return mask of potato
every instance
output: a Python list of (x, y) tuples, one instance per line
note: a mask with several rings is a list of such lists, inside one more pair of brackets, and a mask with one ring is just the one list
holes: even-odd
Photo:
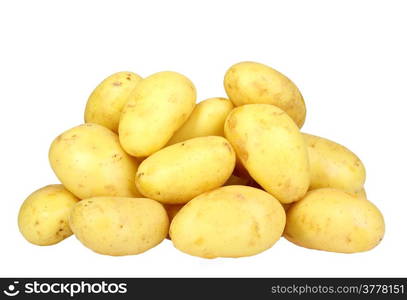
[(172, 136), (184, 123), (187, 120), (194, 108), (196, 99), (196, 91), (194, 86), (190, 80), (183, 75), (173, 72), (161, 72), (152, 75), (142, 80), (132, 92), (122, 112), (119, 127), (119, 135), (121, 144), (127, 153), (137, 157), (148, 156), (157, 151), (166, 145)]
[(139, 167), (136, 176), (136, 184), (139, 191), (146, 197), (168, 204), (180, 204), (185, 203), (201, 193), (214, 189), (223, 185), (232, 173), (235, 163), (235, 154), (230, 144), (225, 138), (216, 136), (199, 137), (169, 146), (155, 153), (143, 161)]
[(261, 252), (271, 247), (280, 237), (283, 231), (285, 223), (285, 213), (280, 203), (271, 195), (261, 190), (245, 186), (226, 186), (200, 195), (189, 202), (182, 208), (174, 218), (170, 227), (170, 236), (175, 247), (188, 254), (205, 258), (250, 256)]
[(228, 114), (234, 107), (231, 101), (225, 98), (210, 98), (197, 104), (189, 118), (182, 126), (172, 137), (168, 143), (170, 145), (187, 140), (192, 138), (204, 136), (224, 136), (224, 123)]
[(141, 253), (159, 244), (166, 236), (168, 232), (169, 223), (167, 214), (163, 206), (159, 203), (153, 200), (145, 198), (109, 197), (96, 197), (83, 200), (76, 205), (73, 209), (70, 218), (70, 225), (75, 235), (82, 244), (94, 251), (100, 254), (115, 256), (131, 255)]
[(311, 176), (310, 189), (326, 188), (328, 187), (340, 189), (353, 193), (360, 191), (363, 187), (366, 175), (364, 165), (357, 156), (349, 150), (343, 146), (327, 139), (308, 134), (303, 134), (308, 148)]
[(86, 123), (95, 123), (106, 127), (115, 132), (117, 132), (121, 112), (130, 94), (138, 84), (142, 78), (137, 74), (130, 72), (118, 72), (108, 77), (99, 84), (90, 95), (86, 106), (84, 118)]
[(383, 217), (379, 210), (369, 201), (354, 197), (343, 191), (330, 188), (324, 188), (311, 191), (301, 200), (291, 205), (287, 213), (287, 222), (284, 235), (290, 241), (300, 246), (308, 248), (334, 252), (351, 253), (370, 250), (378, 244), (383, 237), (385, 227)]
[(283, 111), (275, 106), (267, 104), (250, 104), (235, 108), (229, 115), (225, 123), (225, 135), (232, 145), (241, 162), (250, 175), (258, 184), (275, 197), (282, 203), (290, 203), (298, 200), (304, 196), (308, 189), (310, 178), (307, 149), (303, 138), (298, 128), (289, 116)]
[(32, 193), (23, 203), (20, 209), (18, 219), (18, 223), (20, 231), (26, 240), (34, 244), (42, 246), (51, 245), (58, 243), (73, 234), (68, 224), (68, 218), (72, 208), (79, 199), (77, 198), (60, 184), (46, 186)]
[(260, 63), (252, 62), (242, 62), (232, 66), (227, 72), (224, 79), (224, 86), (228, 96), (235, 106), (250, 104), (271, 104), (276, 106), (283, 110), (293, 119), (297, 126), (301, 128), (304, 123), (306, 114), (306, 107), (302, 95), (294, 83), (287, 77), (272, 68)]
[(121, 196), (125, 197), (140, 196), (140, 194), (135, 187), (134, 180), (137, 169), (137, 162), (122, 149), (117, 135), (103, 126), (91, 123), (78, 126), (64, 132), (55, 139), (50, 147), (49, 158), (52, 168), (59, 179), (67, 189), (81, 199), (99, 196)]

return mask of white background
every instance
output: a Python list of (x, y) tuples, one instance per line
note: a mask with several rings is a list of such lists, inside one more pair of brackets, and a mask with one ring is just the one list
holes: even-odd
[[(216, 276), (407, 276), (407, 245), (406, 153), (406, 78), (406, 33), (407, 23), (405, 1), (150, 1), (2, 1), (0, 5), (0, 119), (1, 125), (0, 276)], [(83, 122), (83, 111), (88, 95), (103, 78), (116, 71), (129, 70), (144, 76), (163, 70), (179, 71), (189, 77), (197, 86), (199, 99), (225, 95), (222, 83), (224, 73), (229, 66), (244, 59), (268, 64), (286, 74), (298, 85), (309, 109), (304, 131), (330, 138), (347, 146), (361, 157), (367, 168), (367, 192), (369, 197), (383, 212), (386, 222), (386, 234), (382, 243), (370, 252), (346, 255), (303, 249), (282, 239), (271, 249), (259, 255), (247, 258), (206, 260), (186, 255), (176, 250), (168, 239), (152, 250), (138, 256), (110, 257), (96, 254), (84, 247), (73, 236), (56, 246), (44, 247), (34, 246), (24, 240), (17, 229), (17, 215), (20, 204), (34, 190), (57, 181), (48, 163), (48, 149), (51, 142), (59, 133)]]

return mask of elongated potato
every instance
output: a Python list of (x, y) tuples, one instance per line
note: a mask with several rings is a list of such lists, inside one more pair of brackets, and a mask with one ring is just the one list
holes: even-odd
[(351, 253), (370, 250), (378, 244), (383, 237), (385, 227), (383, 217), (377, 207), (367, 200), (355, 197), (343, 191), (330, 188), (324, 188), (311, 191), (301, 200), (291, 205), (287, 213), (287, 222), (285, 230), (285, 237), (292, 242), (303, 247), (334, 252)]
[(140, 165), (136, 177), (136, 184), (139, 191), (146, 197), (168, 204), (178, 204), (185, 203), (201, 193), (214, 189), (223, 185), (232, 173), (235, 163), (235, 154), (232, 147), (225, 138), (216, 136), (200, 137), (169, 146), (155, 153), (146, 159)]
[(261, 190), (250, 187), (237, 185), (223, 187), (200, 195), (189, 202), (182, 208), (174, 218), (170, 227), (170, 236), (176, 248), (188, 254), (205, 258), (250, 256), (261, 252), (271, 247), (281, 236), (285, 223), (285, 213), (280, 203), (271, 195)]
[(176, 131), (168, 143), (170, 145), (187, 140), (192, 138), (206, 136), (224, 136), (224, 123), (228, 114), (234, 107), (231, 101), (225, 98), (210, 98), (197, 104), (189, 118), (182, 126), (179, 130)]
[(148, 156), (157, 151), (166, 145), (172, 136), (184, 123), (188, 118), (194, 108), (196, 99), (196, 91), (194, 86), (190, 80), (183, 75), (173, 72), (161, 72), (152, 75), (142, 80), (132, 92), (122, 112), (119, 127), (120, 142), (127, 153), (139, 157)]
[(115, 133), (100, 125), (91, 123), (86, 124), (75, 127), (64, 132), (55, 139), (50, 147), (49, 158), (52, 168), (59, 179), (67, 189), (81, 199), (99, 196), (121, 196), (125, 197), (140, 196), (134, 183), (134, 180), (138, 165), (135, 159), (130, 156), (121, 148), (118, 137)]
[(83, 200), (76, 205), (73, 209), (70, 218), (70, 225), (75, 235), (82, 244), (94, 251), (100, 254), (118, 256), (139, 254), (159, 244), (166, 236), (168, 232), (169, 223), (167, 214), (163, 206), (159, 203), (153, 200), (145, 198), (103, 197), (96, 197)]
[(88, 100), (85, 111), (85, 123), (95, 123), (104, 126), (117, 133), (121, 112), (123, 107), (127, 101), (130, 94), (138, 84), (142, 78), (137, 74), (130, 72), (118, 72), (108, 77), (97, 86), (91, 94)]
[(268, 192), (278, 199), (282, 203), (290, 203), (298, 200), (304, 196), (308, 189), (310, 178), (307, 149), (303, 138), (298, 128), (289, 116), (283, 111), (276, 106), (265, 104), (250, 104), (235, 108), (229, 115), (225, 123), (225, 135), (232, 145), (241, 162), (254, 180)]
[(304, 123), (306, 114), (306, 107), (302, 95), (294, 83), (288, 78), (279, 72), (266, 65), (254, 62), (241, 62), (230, 67), (225, 76), (224, 81), (224, 86), (227, 94), (231, 101), (237, 106), (248, 104), (272, 104), (282, 109), (293, 119), (297, 126), (301, 128)]
[(48, 245), (52, 245), (58, 243), (73, 234), (68, 223), (69, 215), (73, 207), (79, 199), (77, 198), (60, 184), (46, 186), (34, 192), (25, 200), (20, 209), (18, 219), (18, 223), (20, 231), (26, 240), (34, 244), (43, 246)]
[(352, 152), (343, 146), (327, 139), (304, 133), (303, 135), (307, 144), (309, 156), (311, 176), (310, 189), (314, 189), (330, 187), (344, 190), (353, 193), (359, 192), (363, 187), (366, 175), (364, 166), (360, 159)]

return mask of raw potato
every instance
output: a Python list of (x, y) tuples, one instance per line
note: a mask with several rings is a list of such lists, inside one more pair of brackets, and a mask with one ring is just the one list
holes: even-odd
[(327, 139), (308, 134), (303, 134), (308, 147), (311, 174), (310, 189), (326, 188), (328, 187), (340, 189), (352, 193), (358, 193), (363, 187), (366, 175), (364, 165), (355, 154), (343, 146)]
[(188, 254), (205, 258), (226, 257), (239, 257), (255, 255), (271, 247), (280, 237), (283, 231), (285, 223), (285, 213), (280, 203), (271, 195), (261, 190), (244, 186), (226, 186), (201, 195), (192, 200), (183, 207), (174, 218), (170, 227), (170, 235), (175, 247)]
[(168, 204), (180, 204), (185, 203), (200, 194), (218, 187), (222, 186), (231, 175), (235, 165), (235, 154), (230, 144), (225, 138), (216, 136), (199, 137), (169, 146), (155, 153), (143, 161), (139, 166), (136, 177), (136, 184), (139, 191), (146, 197)]
[(59, 135), (53, 142), (50, 148), (49, 154), (49, 158), (52, 168), (59, 179), (67, 189), (81, 199), (99, 196), (119, 196), (126, 197), (141, 196), (135, 187), (134, 180), (137, 169), (137, 162), (125, 152), (120, 146), (118, 137), (115, 133), (100, 125), (91, 123), (86, 124), (75, 127)]
[(197, 104), (189, 118), (179, 130), (175, 132), (175, 133), (168, 143), (170, 145), (187, 140), (192, 138), (206, 136), (224, 136), (224, 123), (228, 114), (234, 107), (231, 101), (225, 98), (210, 98)]
[(68, 224), (68, 217), (73, 207), (79, 199), (77, 198), (60, 184), (46, 186), (34, 192), (25, 200), (20, 209), (18, 219), (18, 223), (20, 231), (27, 241), (40, 246), (52, 245), (58, 243), (73, 234)]
[(278, 199), (282, 203), (290, 203), (301, 199), (307, 191), (309, 186), (310, 177), (307, 148), (303, 138), (298, 128), (289, 116), (283, 111), (276, 106), (265, 104), (250, 104), (235, 108), (229, 115), (225, 123), (225, 134), (235, 150), (237, 155), (247, 171), (254, 180), (268, 192)]
[(88, 100), (85, 111), (85, 123), (95, 123), (104, 126), (117, 133), (121, 112), (123, 107), (127, 101), (130, 94), (141, 80), (142, 78), (137, 74), (130, 72), (118, 72), (108, 77), (99, 84), (93, 91)]
[(227, 72), (224, 79), (224, 86), (228, 96), (235, 106), (239, 106), (247, 104), (272, 104), (282, 109), (292, 118), (300, 129), (304, 123), (306, 114), (306, 107), (302, 95), (294, 83), (287, 77), (272, 68), (260, 63), (252, 62), (242, 62), (232, 66)]
[(167, 214), (163, 206), (159, 203), (153, 200), (145, 198), (101, 197), (97, 197), (83, 200), (75, 206), (70, 217), (70, 225), (76, 237), (87, 247), (100, 254), (116, 256), (139, 254), (159, 244), (166, 236), (168, 232), (169, 223)]
[(161, 72), (152, 75), (142, 80), (132, 92), (127, 103), (124, 108), (121, 117), (119, 127), (119, 134), (121, 144), (127, 153), (139, 157), (148, 156), (157, 151), (166, 145), (174, 133), (183, 125), (190, 115), (194, 108), (196, 99), (196, 91), (194, 86), (190, 80), (183, 75), (173, 72)]
[(349, 253), (360, 252), (369, 250), (376, 246), (381, 240), (384, 234), (385, 227), (383, 217), (379, 210), (369, 201), (354, 197), (343, 191), (330, 188), (324, 188), (311, 191), (301, 200), (291, 205), (287, 213), (287, 222), (285, 230), (285, 237), (292, 242), (303, 247), (334, 252)]

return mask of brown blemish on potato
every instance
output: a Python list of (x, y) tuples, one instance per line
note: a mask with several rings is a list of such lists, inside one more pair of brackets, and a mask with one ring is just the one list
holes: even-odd
[(65, 223), (65, 221), (64, 220), (60, 220), (59, 222), (61, 225)]
[(254, 236), (259, 239), (261, 238), (261, 236), (258, 222), (257, 221), (253, 219), (252, 228), (251, 226)]
[(181, 146), (184, 146), (185, 144), (186, 143), (181, 143)]
[(352, 241), (351, 237), (349, 236), (346, 237), (346, 242), (349, 243), (353, 242)]
[(236, 196), (236, 198), (244, 200), (245, 199), (246, 199), (243, 194), (239, 193), (237, 193)]
[(115, 81), (114, 83), (113, 81), (113, 86), (121, 86), (122, 84), (123, 83), (119, 81)]
[(204, 243), (204, 240), (205, 242), (204, 238), (200, 237), (198, 238), (193, 242), (195, 244), (193, 245), (200, 246)]
[(236, 127), (236, 123), (237, 123), (236, 119), (232, 116), (233, 117), (229, 118), (227, 124), (230, 129), (234, 129)]
[(139, 178), (143, 176), (144, 174), (144, 172), (139, 172), (141, 173), (137, 173), (137, 177)]
[(121, 224), (119, 227), (121, 228), (119, 229), (123, 229), (124, 227), (125, 226)]
[(132, 80), (131, 79), (129, 76), (125, 78), (128, 80)]
[(36, 220), (35, 223), (35, 225), (39, 225), (40, 224), (38, 220)]
[(225, 142), (223, 142), (223, 145), (227, 148), (230, 153), (232, 153), (232, 150), (229, 143)]

